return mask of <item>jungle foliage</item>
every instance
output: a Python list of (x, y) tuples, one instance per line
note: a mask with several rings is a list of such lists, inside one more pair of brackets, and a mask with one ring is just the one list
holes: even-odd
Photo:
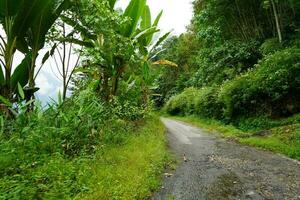
[[(300, 64), (299, 59), (300, 48), (299, 44), (300, 38), (299, 30), (300, 10), (300, 5), (298, 1), (277, 1), (273, 0), (267, 1), (258, 0), (252, 1), (244, 0), (234, 1), (222, 0), (194, 1), (194, 17), (187, 33), (185, 33), (178, 37), (171, 38), (164, 44), (167, 49), (164, 53), (160, 54), (161, 58), (178, 60), (179, 68), (163, 69), (160, 75), (156, 81), (157, 87), (156, 91), (158, 95), (154, 99), (158, 107), (165, 105), (165, 109), (169, 114), (196, 115), (202, 118), (219, 120), (227, 124), (233, 124), (240, 128), (255, 129), (265, 129), (272, 128), (272, 124), (281, 124), (275, 122), (300, 113), (300, 81)], [(271, 123), (260, 123), (262, 118)]]

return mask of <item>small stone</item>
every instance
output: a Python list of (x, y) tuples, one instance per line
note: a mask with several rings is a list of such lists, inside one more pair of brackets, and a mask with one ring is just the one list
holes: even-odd
[(184, 162), (187, 162), (187, 159), (185, 154), (184, 153), (183, 158)]
[(233, 184), (237, 184), (237, 181), (234, 181)]
[(166, 176), (164, 177), (169, 177), (173, 176), (173, 174), (167, 173), (163, 174)]
[(250, 191), (246, 193), (247, 198), (248, 197), (250, 197), (256, 194), (255, 193), (254, 191)]

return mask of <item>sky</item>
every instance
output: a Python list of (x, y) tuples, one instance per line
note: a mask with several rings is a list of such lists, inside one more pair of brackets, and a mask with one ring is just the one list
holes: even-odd
[[(191, 19), (193, 14), (192, 9), (192, 0), (147, 0), (148, 4), (151, 10), (153, 17), (151, 18), (155, 18), (162, 9), (163, 11), (163, 15), (160, 22), (159, 26), (162, 32), (163, 33), (171, 31), (173, 35), (179, 35), (186, 31), (186, 26), (189, 25)], [(58, 72), (55, 67), (55, 63), (53, 60), (45, 63), (45, 64), (37, 78), (36, 82), (40, 89), (37, 93), (38, 100), (39, 98), (44, 104), (48, 102), (52, 99), (56, 99), (59, 91), (61, 91), (62, 86), (61, 82), (58, 78)], [(130, 0), (118, 0), (117, 7), (125, 8), (128, 4)], [(20, 54), (16, 54), (14, 65), (16, 66), (22, 60), (22, 56)], [(45, 50), (39, 53), (44, 56)]]

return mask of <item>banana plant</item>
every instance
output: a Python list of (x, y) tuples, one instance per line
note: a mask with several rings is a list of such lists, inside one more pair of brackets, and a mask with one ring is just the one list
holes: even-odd
[[(5, 35), (0, 35), (0, 56), (1, 60), (0, 75), (0, 84), (1, 88), (0, 95), (1, 95), (12, 101), (15, 94), (16, 94), (18, 82), (23, 88), (28, 85), (26, 92), (32, 95), (37, 91), (34, 80), (35, 76), (36, 59), (37, 59), (39, 51), (44, 47), (46, 35), (56, 19), (60, 16), (61, 12), (70, 6), (70, 0), (34, 0), (30, 1), (26, 0), (0, 0), (0, 22), (4, 29)], [(14, 53), (18, 50), (26, 56), (19, 66), (12, 72)], [(46, 57), (50, 57), (46, 53)], [(42, 61), (45, 62), (45, 57)]]
[[(128, 17), (131, 21), (121, 32), (122, 35), (131, 39), (139, 51), (140, 57), (142, 57), (142, 61), (141, 65), (145, 81), (149, 82), (149, 70), (150, 66), (155, 65), (152, 61), (154, 49), (161, 44), (170, 34), (170, 32), (165, 34), (157, 40), (153, 40), (156, 33), (160, 32), (160, 29), (158, 29), (158, 25), (161, 18), (163, 14), (163, 10), (158, 14), (153, 23), (152, 22), (152, 18), (150, 9), (147, 4), (146, 0), (131, 0), (123, 15), (124, 17)], [(167, 65), (178, 66), (170, 61), (164, 62), (159, 62)]]
[(135, 35), (134, 40), (139, 48), (142, 59), (142, 65), (143, 77), (144, 81), (146, 84), (150, 84), (151, 80), (149, 75), (150, 67), (154, 65), (161, 65), (177, 67), (178, 66), (174, 63), (170, 61), (165, 60), (161, 60), (153, 62), (152, 60), (156, 57), (155, 51), (154, 50), (165, 41), (170, 34), (170, 32), (165, 33), (165, 34), (156, 40), (154, 39), (155, 33), (160, 32), (159, 28), (158, 30), (158, 25), (163, 13), (163, 11), (160, 12), (152, 24), (152, 19), (151, 12), (149, 6), (146, 5), (141, 16), (141, 21), (139, 26), (136, 30), (136, 34)]
[[(131, 0), (123, 13), (117, 12), (122, 16), (120, 17), (129, 21), (116, 28), (115, 32), (117, 32), (120, 37), (130, 41), (134, 49), (131, 54), (139, 53), (138, 57), (143, 59), (141, 66), (146, 75), (149, 70), (149, 68), (152, 64), (151, 60), (152, 58), (153, 50), (163, 42), (167, 38), (170, 33), (164, 35), (156, 41), (154, 41), (154, 35), (161, 30), (158, 29), (158, 24), (163, 13), (161, 11), (152, 24), (152, 22), (150, 9), (146, 0)], [(109, 94), (111, 96), (115, 96), (118, 89), (118, 82), (126, 71), (129, 64), (129, 59), (119, 56), (114, 50), (109, 43), (112, 43), (111, 38), (105, 38), (110, 36), (105, 35), (100, 32), (93, 32), (80, 21), (73, 20), (67, 17), (62, 17), (63, 21), (70, 25), (80, 33), (82, 40), (74, 39), (68, 41), (84, 46), (88, 49), (92, 49), (92, 51), (100, 51), (102, 63), (98, 64), (101, 69), (102, 88), (107, 88), (109, 84), (111, 86)], [(116, 0), (107, 0), (108, 4), (111, 11), (114, 12)], [(99, 40), (99, 35), (103, 36), (101, 40)], [(93, 64), (97, 64), (96, 60)], [(109, 80), (111, 83), (107, 84)], [(104, 92), (106, 97), (106, 92)]]
[(14, 30), (16, 17), (20, 9), (23, 2), (22, 0), (0, 0), (0, 22), (5, 32), (5, 36), (0, 34), (0, 87), (0, 95), (2, 95), (8, 99), (12, 101), (13, 94), (16, 89), (17, 85), (16, 80), (20, 80), (20, 85), (21, 83), (24, 87), (27, 83), (28, 75), (26, 72), (29, 65), (29, 60), (31, 60), (30, 55), (26, 56), (22, 63), (17, 67), (12, 75), (13, 60), (17, 47), (18, 39), (18, 35), (16, 35)]

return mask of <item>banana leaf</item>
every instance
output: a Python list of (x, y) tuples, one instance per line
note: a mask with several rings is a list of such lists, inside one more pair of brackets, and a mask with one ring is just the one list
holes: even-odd
[(152, 24), (150, 23), (152, 23), (151, 20), (151, 14), (150, 9), (148, 5), (147, 4), (141, 17), (142, 20), (141, 23), (140, 27), (141, 25), (141, 30), (144, 30), (150, 28)]
[(11, 89), (12, 87), (13, 91), (16, 91), (18, 84), (18, 83), (23, 87), (28, 83), (29, 75), (29, 68), (31, 64), (32, 55), (30, 54), (28, 54), (23, 60), (20, 65), (18, 65), (13, 74), (11, 78)]
[(62, 1), (59, 5), (57, 5), (57, 1), (49, 0), (41, 0), (41, 2), (42, 6), (38, 6), (39, 9), (42, 9), (42, 11), (39, 15), (33, 22), (30, 27), (31, 27), (33, 37), (32, 38), (33, 48), (37, 49), (38, 50), (44, 47), (46, 35), (55, 22), (62, 12), (71, 6), (70, 0), (66, 0)]
[(3, 17), (8, 17), (15, 16), (24, 0), (0, 0), (0, 18)]
[(130, 21), (131, 20), (128, 25), (123, 28), (122, 33), (125, 37), (129, 37), (133, 35), (136, 30), (138, 24), (142, 14), (146, 6), (146, 0), (131, 0), (128, 6), (125, 11), (123, 16), (125, 17), (129, 17)]
[(5, 83), (5, 79), (4, 75), (1, 64), (0, 65), (0, 86), (3, 86)]
[(109, 4), (112, 11), (113, 10), (117, 1), (118, 0), (109, 0)]
[(161, 11), (156, 18), (153, 24), (153, 26), (158, 26), (158, 24), (162, 16), (163, 12), (164, 11)]
[(16, 14), (13, 25), (12, 30), (13, 35), (18, 36), (18, 37), (25, 36), (29, 29), (32, 24), (32, 23), (36, 22), (37, 18), (41, 15), (41, 12), (43, 12), (43, 7), (45, 2), (41, 0), (33, 0), (27, 1), (29, 0), (23, 0), (20, 9)]

